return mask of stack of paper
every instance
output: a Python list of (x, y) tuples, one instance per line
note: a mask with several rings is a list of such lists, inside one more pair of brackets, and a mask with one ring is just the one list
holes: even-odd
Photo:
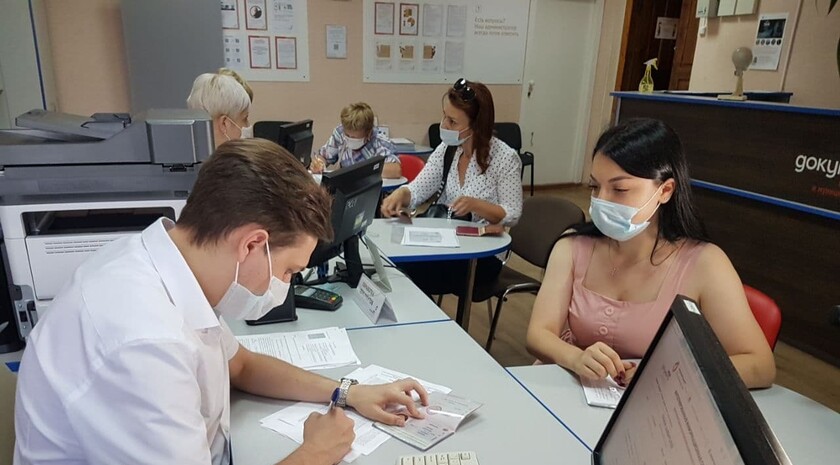
[(362, 364), (353, 349), (345, 329), (334, 327), (330, 327), (316, 330), (258, 335), (240, 336), (236, 337), (242, 345), (252, 351), (278, 358), (298, 367), (309, 370), (317, 370)]
[(606, 379), (592, 380), (581, 378), (581, 383), (588, 406), (592, 406), (610, 408), (616, 408), (625, 390), (625, 388), (618, 385), (609, 375)]
[[(261, 426), (277, 432), (302, 445), (303, 439), (303, 424), (312, 412), (327, 413), (328, 407), (322, 404), (299, 402), (283, 409), (261, 420)], [(391, 437), (387, 434), (375, 428), (373, 422), (359, 415), (354, 411), (346, 409), (346, 413), (355, 423), (354, 430), (356, 437), (352, 445), (351, 451), (344, 458), (344, 462), (351, 462), (361, 455), (368, 455)], [(362, 384), (386, 384), (406, 378), (411, 376), (399, 372), (372, 365), (361, 369), (356, 370), (345, 376), (357, 380)], [(452, 389), (414, 378), (430, 393), (439, 393), (448, 394)], [(415, 392), (414, 398), (419, 399)]]
[(401, 243), (402, 245), (413, 246), (440, 247), (455, 248), (460, 246), (455, 229), (410, 227), (405, 227)]

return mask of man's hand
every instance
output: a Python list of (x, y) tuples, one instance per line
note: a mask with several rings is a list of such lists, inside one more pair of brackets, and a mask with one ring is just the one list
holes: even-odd
[(390, 413), (385, 410), (389, 405), (403, 405), (413, 418), (423, 418), (422, 413), (418, 410), (412, 397), (412, 390), (419, 395), (422, 405), (428, 405), (428, 395), (425, 389), (416, 380), (407, 378), (393, 383), (381, 385), (355, 385), (348, 390), (347, 405), (355, 409), (358, 413), (371, 420), (389, 425), (404, 426), (406, 420), (402, 416)]
[(353, 420), (349, 418), (341, 408), (334, 407), (326, 414), (313, 412), (304, 423), (304, 442), (296, 453), (306, 459), (311, 456), (311, 460), (305, 460), (304, 463), (314, 463), (335, 464), (341, 462), (344, 456), (350, 451), (351, 445), (355, 437)]

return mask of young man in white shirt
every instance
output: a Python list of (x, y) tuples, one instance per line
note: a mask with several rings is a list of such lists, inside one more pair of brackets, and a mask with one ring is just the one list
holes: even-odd
[[(388, 404), (403, 404), (419, 417), (409, 393), (416, 390), (425, 404), (428, 395), (416, 381), (409, 379), (381, 386), (352, 385), (352, 380), (333, 381), (239, 346), (223, 319), (257, 319), (285, 299), (292, 274), (306, 267), (317, 240), (330, 240), (330, 197), (294, 158), (272, 142), (252, 139), (224, 143), (203, 166), (177, 225), (165, 218), (158, 221), (138, 235), (108, 244), (80, 266), (31, 334), (21, 364), (17, 388), (15, 464), (230, 464), (230, 386), (262, 396), (326, 403), (339, 386), (342, 402), (370, 419), (400, 426), (405, 420), (384, 410)], [(283, 460), (283, 464), (335, 464), (347, 453), (354, 438), (353, 423), (339, 407), (324, 415), (312, 414), (305, 424), (303, 445)]]

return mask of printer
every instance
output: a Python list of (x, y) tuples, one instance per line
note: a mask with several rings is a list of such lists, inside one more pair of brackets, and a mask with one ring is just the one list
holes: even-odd
[(0, 279), (0, 353), (19, 350), (41, 314), (83, 261), (105, 244), (129, 235), (137, 234), (162, 216), (176, 220), (194, 184), (201, 163), (212, 153), (214, 146), (212, 124), (209, 115), (202, 111), (175, 109), (149, 111), (133, 118), (127, 114), (95, 114), (89, 117), (39, 110), (33, 110), (16, 118), (16, 125), (22, 129), (0, 130)]

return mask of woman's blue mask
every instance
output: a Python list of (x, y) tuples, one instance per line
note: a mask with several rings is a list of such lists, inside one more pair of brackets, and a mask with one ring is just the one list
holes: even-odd
[[(641, 207), (637, 208), (592, 197), (589, 212), (592, 220), (596, 227), (606, 236), (620, 242), (626, 241), (636, 236), (646, 229), (649, 225), (650, 217), (642, 223), (635, 224), (630, 220), (652, 201), (660, 191), (658, 189)], [(652, 217), (656, 210), (650, 215)]]

